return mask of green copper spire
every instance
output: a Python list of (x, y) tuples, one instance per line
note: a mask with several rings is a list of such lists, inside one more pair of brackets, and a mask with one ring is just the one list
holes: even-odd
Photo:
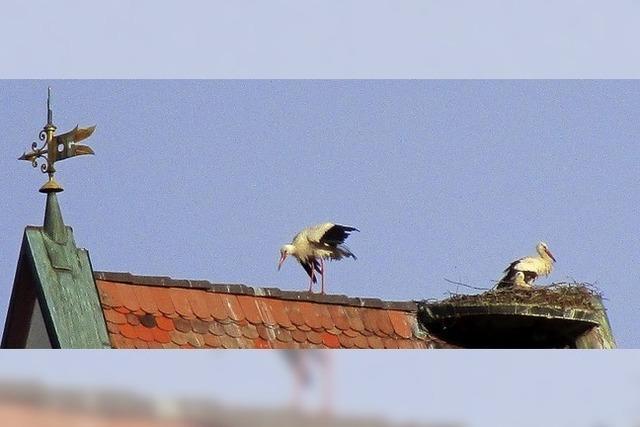
[(18, 159), (28, 161), (36, 168), (41, 160), (40, 170), (48, 175), (48, 180), (39, 190), (47, 195), (43, 227), (26, 226), (20, 258), (10, 304), (10, 312), (15, 314), (6, 321), (5, 331), (16, 331), (11, 339), (3, 339), (2, 346), (22, 348), (29, 345), (28, 332), (24, 333), (24, 324), (31, 322), (29, 307), (36, 307), (46, 327), (46, 332), (51, 348), (110, 348), (110, 342), (88, 251), (77, 247), (75, 242), (72, 228), (65, 225), (57, 197), (62, 188), (54, 178), (58, 161), (79, 155), (94, 154), (90, 147), (79, 143), (91, 136), (96, 127), (81, 128), (77, 127), (63, 134), (56, 134), (51, 105), (51, 94), (49, 90), (47, 102), (47, 123), (39, 134), (41, 147), (34, 141), (31, 152), (26, 152)]
[(51, 239), (57, 243), (64, 244), (67, 239), (67, 234), (65, 226), (58, 201), (56, 192), (49, 192), (47, 195), (46, 207), (44, 221), (44, 231)]

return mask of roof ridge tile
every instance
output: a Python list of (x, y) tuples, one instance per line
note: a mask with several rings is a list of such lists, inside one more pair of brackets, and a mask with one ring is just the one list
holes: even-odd
[(216, 283), (205, 280), (175, 279), (167, 276), (156, 276), (136, 275), (126, 272), (115, 272), (95, 271), (94, 275), (96, 279), (106, 282), (116, 282), (122, 284), (128, 284), (169, 288), (202, 289), (212, 293), (223, 293), (271, 298), (294, 301), (305, 301), (330, 305), (334, 304), (346, 306), (379, 308), (406, 311), (417, 311), (417, 301), (386, 301), (372, 297), (354, 297), (338, 294), (327, 294), (311, 293), (304, 291), (282, 290), (276, 287), (268, 287), (250, 286), (238, 283)]

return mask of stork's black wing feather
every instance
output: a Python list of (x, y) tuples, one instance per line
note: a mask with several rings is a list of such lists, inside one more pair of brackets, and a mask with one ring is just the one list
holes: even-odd
[(507, 267), (505, 269), (503, 272), (508, 274), (509, 275), (515, 273), (514, 267), (522, 260), (521, 258), (514, 261)]
[(343, 243), (352, 231), (359, 231), (357, 228), (343, 225), (335, 224), (325, 232), (323, 236), (320, 239), (320, 243), (330, 244), (328, 245), (336, 246)]
[(313, 284), (317, 282), (316, 276), (312, 274), (314, 269), (319, 272), (320, 272), (320, 267), (318, 261), (314, 259), (313, 261), (300, 260), (300, 263), (309, 276), (312, 280)]

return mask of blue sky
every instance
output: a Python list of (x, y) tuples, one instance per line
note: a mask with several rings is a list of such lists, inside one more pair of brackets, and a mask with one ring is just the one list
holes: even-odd
[[(447, 283), (444, 278), (490, 288), (511, 260), (532, 253), (538, 240), (546, 241), (559, 261), (551, 277), (543, 282), (574, 280), (595, 283), (605, 295), (614, 332), (621, 347), (640, 347), (636, 301), (640, 299), (635, 259), (640, 247), (636, 234), (638, 194), (640, 84), (633, 81), (4, 81), (0, 87), (6, 98), (1, 114), (12, 119), (3, 126), (12, 155), (2, 159), (2, 168), (11, 172), (5, 180), (16, 196), (7, 212), (2, 273), (4, 283), (12, 282), (23, 226), (42, 222), (44, 198), (37, 190), (46, 178), (36, 169), (14, 159), (29, 145), (45, 121), (46, 84), (53, 86), (54, 121), (63, 132), (79, 124), (99, 126), (89, 142), (98, 155), (68, 160), (58, 166), (58, 179), (67, 190), (59, 196), (66, 223), (74, 227), (77, 244), (88, 249), (95, 269), (227, 282), (302, 290), (308, 281), (303, 270), (291, 260), (277, 273), (278, 248), (304, 226), (328, 220), (356, 226), (361, 230), (347, 242), (359, 259), (328, 264), (326, 285), (329, 292), (394, 300), (442, 298), (450, 291), (469, 291)], [(4, 287), (2, 300), (5, 307), (10, 287)]]
[(453, 2), (409, 0), (400, 2), (387, 0), (331, 1), (274, 1), (244, 0), (229, 2), (194, 0), (186, 8), (181, 2), (150, 0), (129, 1), (120, 0), (91, 4), (77, 0), (57, 2), (55, 9), (45, 0), (30, 1), (6, 0), (0, 18), (4, 60), (0, 73), (11, 78), (95, 77), (172, 78), (198, 77), (206, 78), (536, 78), (636, 78), (640, 70), (640, 63), (637, 51), (639, 3), (635, 0), (604, 2), (594, 0), (542, 1), (465, 0)]

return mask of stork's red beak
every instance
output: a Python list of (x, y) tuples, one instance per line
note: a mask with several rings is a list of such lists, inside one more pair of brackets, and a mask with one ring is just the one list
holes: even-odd
[(285, 253), (283, 253), (280, 258), (277, 268), (278, 272), (279, 271), (287, 256), (287, 254)]

